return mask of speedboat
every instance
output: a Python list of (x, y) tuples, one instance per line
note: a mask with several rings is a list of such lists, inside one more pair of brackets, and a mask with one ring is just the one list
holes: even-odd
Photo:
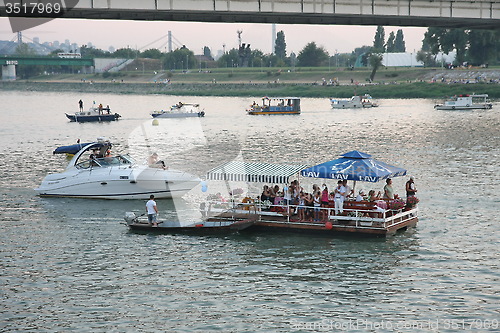
[(35, 189), (41, 197), (65, 197), (111, 199), (147, 199), (152, 194), (157, 198), (166, 198), (179, 197), (186, 193), (202, 181), (196, 176), (182, 171), (166, 169), (159, 164), (153, 166), (139, 165), (128, 155), (110, 155), (111, 142), (100, 139), (96, 142), (90, 143), (82, 147), (80, 145), (66, 146), (62, 149), (55, 149), (54, 154), (74, 154), (65, 170), (60, 173), (50, 174), (46, 176), (39, 187)]
[(246, 110), (248, 115), (262, 115), (285, 114), (301, 114), (300, 103), (300, 98), (296, 97), (262, 97), (262, 106), (254, 102), (250, 107), (250, 108)]
[(68, 119), (73, 122), (94, 122), (113, 121), (117, 120), (122, 116), (117, 113), (111, 113), (109, 106), (107, 107), (92, 107), (87, 111), (80, 111), (73, 114), (65, 114)]
[(365, 108), (378, 107), (378, 104), (374, 102), (372, 98), (369, 94), (366, 94), (362, 96), (356, 95), (351, 97), (351, 99), (330, 99), (331, 104), (332, 108), (336, 109), (353, 108)]
[(169, 110), (152, 111), (150, 115), (154, 118), (174, 118), (195, 117), (204, 117), (205, 113), (204, 110), (199, 110), (199, 104), (185, 103), (180, 102), (172, 106), (171, 106)]
[(471, 94), (473, 95), (464, 94), (462, 95), (454, 96), (451, 97), (442, 104), (436, 104), (433, 108), (440, 110), (460, 110), (483, 109), (492, 109), (492, 104), (489, 99), (487, 94)]

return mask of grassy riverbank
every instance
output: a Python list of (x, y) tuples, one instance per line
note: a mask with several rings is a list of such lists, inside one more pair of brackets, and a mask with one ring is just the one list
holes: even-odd
[[(330, 70), (326, 68), (311, 68), (290, 70), (278, 70), (274, 68), (237, 68), (233, 69), (217, 69), (199, 72), (141, 72), (135, 71), (118, 73), (109, 75), (91, 74), (73, 74), (41, 76), (28, 80), (21, 80), (10, 82), (0, 82), (0, 90), (47, 91), (71, 91), (95, 93), (140, 94), (194, 95), (205, 96), (244, 96), (253, 97), (266, 96), (331, 97), (347, 98), (355, 94), (369, 93), (376, 98), (441, 98), (451, 95), (469, 93), (488, 93), (491, 98), (500, 99), (500, 86), (497, 82), (500, 77), (500, 69), (490, 69), (449, 70), (416, 68), (390, 68), (378, 70), (375, 83), (368, 83), (366, 79), (369, 75), (369, 69), (341, 70)], [(476, 78), (482, 78), (480, 83), (465, 83), (475, 81)], [(330, 85), (330, 79), (339, 85)]]

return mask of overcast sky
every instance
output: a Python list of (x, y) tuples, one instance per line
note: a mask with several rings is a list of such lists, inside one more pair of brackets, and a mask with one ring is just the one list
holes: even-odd
[[(67, 39), (79, 46), (91, 42), (95, 47), (106, 50), (112, 45), (115, 49), (129, 46), (134, 49), (160, 48), (165, 52), (167, 45), (166, 34), (171, 31), (174, 38), (174, 49), (180, 43), (185, 45), (196, 54), (201, 54), (204, 46), (208, 46), (214, 55), (226, 45), (226, 51), (238, 46), (237, 30), (242, 30), (242, 42), (251, 44), (251, 49), (259, 49), (266, 53), (270, 53), (272, 45), (271, 39), (272, 33), (271, 24), (219, 23), (136, 21), (91, 20), (75, 19), (56, 19), (36, 27), (23, 31), (23, 35), (29, 38), (39, 37), (41, 42), (51, 42), (56, 40), (63, 42)], [(288, 56), (292, 52), (298, 53), (307, 43), (314, 41), (317, 45), (325, 48), (330, 54), (351, 52), (357, 47), (365, 45), (372, 46), (376, 28), (375, 26), (284, 25), (277, 24), (276, 31), (284, 30)], [(426, 28), (414, 27), (385, 27), (386, 39), (391, 31), (403, 30), (407, 52), (412, 52), (420, 50)], [(0, 40), (11, 40), (17, 35), (12, 32), (8, 18), (0, 18)]]

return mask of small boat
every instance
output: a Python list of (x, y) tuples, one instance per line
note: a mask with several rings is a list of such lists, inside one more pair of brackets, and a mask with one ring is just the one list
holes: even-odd
[(262, 97), (262, 105), (258, 105), (255, 101), (246, 112), (251, 115), (261, 115), (284, 114), (300, 114), (300, 98), (296, 97)]
[(110, 155), (111, 143), (101, 138), (95, 142), (83, 145), (76, 145), (60, 147), (55, 150), (53, 154), (68, 154), (75, 153), (64, 172), (46, 175), (39, 187), (35, 189), (41, 197), (65, 197), (111, 199), (147, 199), (152, 193), (157, 198), (165, 198), (180, 197), (202, 181), (196, 176), (179, 170), (165, 169), (161, 166), (157, 167), (137, 164), (129, 155)]
[(73, 114), (65, 114), (68, 119), (72, 122), (94, 122), (115, 121), (122, 116), (117, 113), (111, 113), (109, 106), (107, 107), (92, 107), (87, 111), (80, 111)]
[(154, 118), (175, 118), (196, 117), (204, 117), (205, 111), (200, 109), (199, 104), (185, 103), (179, 102), (178, 104), (171, 106), (169, 110), (152, 111), (150, 115)]
[(174, 233), (197, 234), (211, 234), (230, 233), (240, 231), (250, 227), (257, 221), (254, 219), (250, 219), (235, 221), (220, 221), (214, 222), (206, 221), (197, 223), (183, 224), (179, 222), (167, 221), (159, 221), (157, 226), (150, 225), (146, 218), (140, 219), (144, 214), (138, 216), (133, 212), (126, 212), (124, 218), (128, 227), (134, 231), (142, 231), (160, 233)]
[(378, 104), (374, 102), (372, 98), (369, 94), (366, 94), (362, 96), (356, 95), (351, 97), (351, 99), (330, 99), (331, 105), (333, 109), (356, 108), (367, 108), (378, 107)]
[(433, 107), (438, 110), (461, 110), (484, 109), (492, 109), (492, 104), (489, 99), (488, 94), (471, 94), (473, 95), (464, 94), (462, 95), (456, 95), (451, 97), (442, 104), (437, 104)]

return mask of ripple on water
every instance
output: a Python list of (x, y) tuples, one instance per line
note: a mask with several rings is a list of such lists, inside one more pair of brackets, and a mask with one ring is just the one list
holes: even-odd
[[(0, 240), (2, 300), (5, 306), (0, 311), (3, 331), (149, 332), (254, 331), (289, 332), (296, 323), (321, 323), (324, 319), (346, 324), (350, 320), (403, 321), (495, 319), (499, 317), (499, 280), (497, 240), (500, 146), (499, 133), (500, 115), (496, 108), (488, 112), (439, 112), (433, 109), (431, 101), (387, 100), (377, 110), (331, 110), (327, 99), (303, 99), (303, 114), (296, 117), (253, 117), (242, 115), (248, 100), (239, 98), (197, 98), (206, 106), (207, 116), (196, 123), (164, 121), (154, 130), (146, 112), (165, 104), (165, 98), (178, 101), (180, 97), (99, 95), (124, 117), (114, 124), (72, 124), (52, 108), (35, 108), (40, 117), (11, 118), (8, 111), (0, 113), (0, 134), (5, 147), (1, 156), (5, 166), (0, 171)], [(166, 153), (170, 166), (201, 174), (212, 167), (240, 155), (247, 161), (316, 164), (354, 149), (364, 151), (391, 164), (407, 167), (416, 178), (420, 200), (420, 221), (417, 228), (387, 239), (325, 238), (306, 235), (286, 235), (261, 233), (214, 237), (193, 237), (178, 235), (154, 235), (131, 233), (120, 223), (124, 210), (144, 211), (143, 202), (37, 198), (32, 191), (47, 173), (61, 171), (67, 162), (64, 157), (50, 155), (55, 146), (73, 143), (78, 138), (89, 141), (102, 134), (121, 144), (115, 148), (142, 154), (147, 148)], [(79, 99), (92, 100), (97, 97), (83, 94), (13, 94), (1, 92), (3, 109), (30, 114), (36, 105), (75, 105)], [(188, 133), (186, 146), (164, 138), (173, 125), (176, 131)], [(164, 218), (177, 219), (174, 203), (162, 199), (159, 203)], [(195, 212), (193, 205), (201, 194), (193, 193), (180, 203)], [(146, 132), (151, 141), (131, 140), (138, 128)], [(357, 184), (365, 189), (382, 189), (380, 184)], [(405, 179), (395, 179), (395, 186), (401, 194)], [(306, 188), (321, 180), (302, 180)]]

